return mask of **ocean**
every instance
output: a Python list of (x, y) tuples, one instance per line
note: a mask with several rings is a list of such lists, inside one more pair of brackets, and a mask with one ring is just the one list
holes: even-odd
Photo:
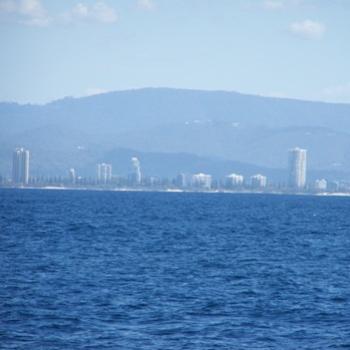
[(0, 191), (0, 349), (163, 349), (350, 349), (350, 198), (330, 197), (239, 194), (126, 192), (33, 190), (4, 190)]

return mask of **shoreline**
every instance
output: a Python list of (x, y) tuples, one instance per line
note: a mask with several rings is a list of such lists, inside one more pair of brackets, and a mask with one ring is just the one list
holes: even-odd
[(7, 190), (33, 190), (56, 191), (73, 191), (116, 192), (137, 192), (170, 193), (194, 193), (217, 194), (238, 194), (273, 195), (303, 196), (332, 197), (350, 197), (350, 193), (344, 192), (322, 192), (318, 193), (304, 192), (294, 192), (272, 191), (238, 191), (222, 189), (216, 190), (207, 190), (185, 189), (164, 188), (164, 189), (135, 188), (128, 188), (130, 187), (121, 188), (118, 187), (114, 188), (83, 187), (52, 186), (24, 186), (20, 187), (2, 186), (0, 190), (4, 189)]

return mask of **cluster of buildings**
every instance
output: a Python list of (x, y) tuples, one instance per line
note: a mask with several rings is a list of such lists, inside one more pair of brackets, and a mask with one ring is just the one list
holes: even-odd
[(277, 190), (281, 190), (291, 192), (325, 192), (329, 191), (334, 192), (338, 190), (324, 179), (317, 179), (311, 187), (306, 181), (307, 169), (307, 150), (299, 148), (294, 148), (288, 151), (288, 184), (283, 186), (277, 186), (270, 183), (265, 175), (259, 174), (253, 175), (249, 179), (245, 179), (243, 175), (234, 173), (228, 175), (223, 179), (218, 180), (213, 178), (210, 174), (200, 173), (191, 175), (182, 173), (173, 179), (163, 179), (156, 177), (148, 176), (144, 176), (141, 171), (141, 165), (138, 157), (132, 157), (130, 161), (132, 172), (126, 177), (114, 176), (112, 172), (112, 164), (106, 163), (99, 163), (96, 167), (96, 177), (84, 178), (78, 176), (74, 168), (69, 169), (68, 173), (68, 177), (62, 177), (46, 178), (42, 177), (30, 178), (29, 173), (30, 154), (28, 149), (20, 148), (16, 148), (13, 153), (11, 186), (18, 187), (30, 185), (40, 187), (40, 186), (51, 185), (73, 187), (82, 187), (93, 186), (97, 187), (134, 188), (144, 188), (196, 190), (208, 191), (211, 190), (246, 191), (261, 191), (272, 192)]
[[(249, 189), (263, 189), (267, 188), (267, 177), (263, 175), (259, 174), (254, 175), (250, 177), (250, 181), (246, 182), (243, 175), (233, 173), (226, 176), (225, 179), (218, 184), (213, 180), (211, 175), (202, 173), (191, 175), (190, 179), (180, 181), (182, 187), (186, 187), (183, 183), (190, 184), (190, 187), (211, 190), (214, 185), (215, 189), (219, 185), (220, 188), (230, 190)], [(185, 174), (178, 175), (183, 179), (187, 177)]]

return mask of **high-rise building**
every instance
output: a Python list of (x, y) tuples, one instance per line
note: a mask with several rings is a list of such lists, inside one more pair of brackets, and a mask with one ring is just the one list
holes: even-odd
[(111, 182), (112, 176), (112, 165), (110, 164), (102, 163), (97, 165), (97, 177), (98, 183), (102, 184), (106, 184)]
[(227, 176), (226, 177), (226, 187), (231, 188), (238, 187), (242, 186), (244, 181), (244, 177), (243, 176), (238, 174), (233, 173)]
[(207, 189), (207, 190), (211, 188), (212, 180), (212, 176), (207, 174), (201, 173), (200, 173), (192, 176), (192, 186), (196, 188)]
[(69, 169), (69, 180), (71, 184), (75, 184), (76, 182), (76, 173), (74, 168), (70, 168), (72, 169)]
[(307, 150), (298, 148), (293, 149), (289, 150), (289, 187), (296, 189), (303, 189), (306, 184), (306, 172), (307, 154)]
[(181, 173), (177, 175), (175, 182), (176, 186), (180, 187), (178, 188), (183, 188), (187, 187), (187, 178), (185, 174), (183, 173)]
[(267, 185), (267, 177), (263, 175), (259, 174), (257, 174), (251, 177), (251, 184), (252, 188), (265, 188)]
[(19, 148), (15, 149), (13, 154), (12, 175), (12, 182), (15, 184), (21, 184), (25, 185), (28, 184), (29, 180), (29, 151), (23, 148)]
[(139, 159), (136, 157), (132, 157), (131, 160), (133, 171), (131, 175), (133, 185), (140, 185), (142, 180), (141, 168)]

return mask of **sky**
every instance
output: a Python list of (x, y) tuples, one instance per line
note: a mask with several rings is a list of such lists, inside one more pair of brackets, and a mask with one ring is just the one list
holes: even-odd
[(244, 93), (300, 99), (350, 103), (350, 0), (85, 0), (81, 1), (69, 0), (62, 1), (42, 0), (0, 0), (0, 101), (13, 101), (21, 103), (45, 103), (68, 96), (86, 96), (110, 91), (148, 87), (168, 87), (194, 89), (235, 91)]

